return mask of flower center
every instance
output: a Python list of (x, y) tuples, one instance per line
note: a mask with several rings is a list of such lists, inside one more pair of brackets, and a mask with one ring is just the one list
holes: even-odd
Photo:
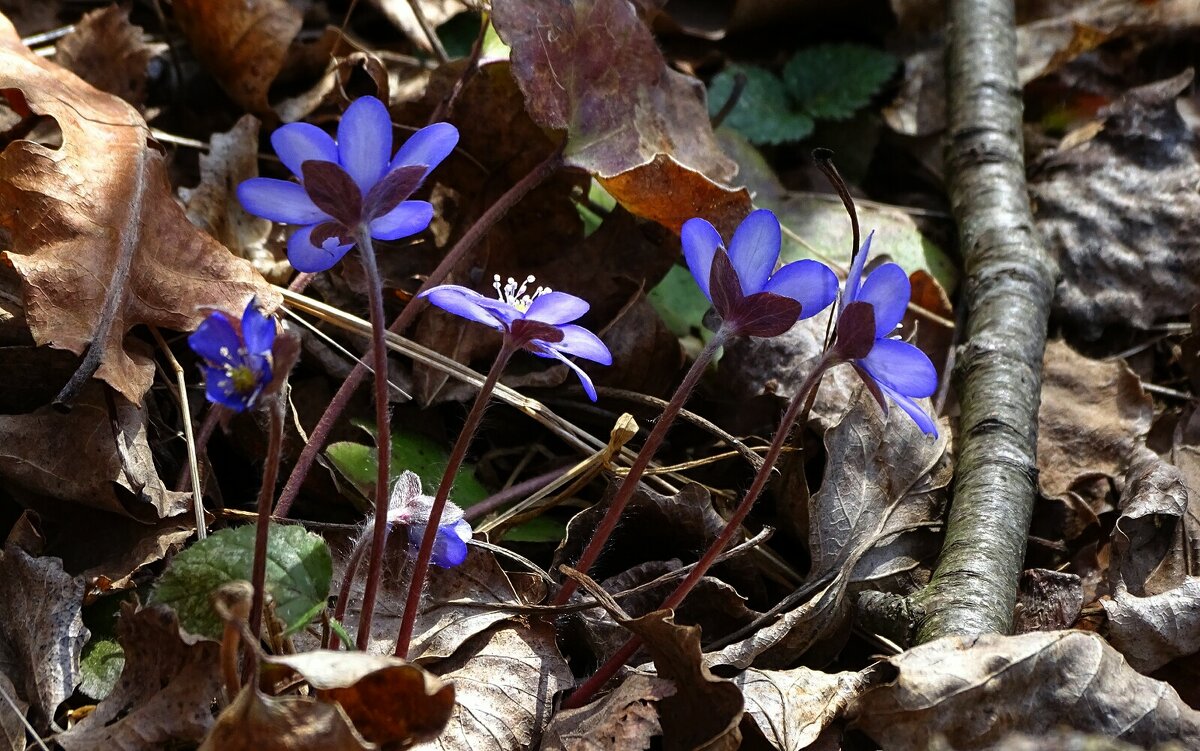
[(520, 284), (511, 276), (502, 287), (501, 277), (497, 273), (494, 277), (493, 286), (500, 300), (512, 306), (519, 311), (523, 313), (527, 312), (534, 300), (540, 296), (553, 290), (548, 287), (538, 286), (531, 293), (527, 291), (530, 285), (535, 282), (535, 277), (530, 275)]
[(258, 374), (248, 366), (244, 365), (236, 366), (226, 364), (225, 369), (226, 379), (233, 392), (241, 395), (253, 393), (258, 388)]

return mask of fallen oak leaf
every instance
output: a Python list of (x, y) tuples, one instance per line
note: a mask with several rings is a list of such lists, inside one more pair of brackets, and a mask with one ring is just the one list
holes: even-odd
[(509, 0), (493, 6), (493, 20), (500, 37), (511, 46), (512, 72), (523, 92), (529, 114), (541, 127), (568, 132), (563, 161), (594, 174), (609, 193), (632, 213), (658, 222), (678, 232), (684, 220), (703, 214), (722, 232), (731, 232), (750, 210), (749, 192), (726, 186), (736, 173), (736, 165), (720, 150), (709, 124), (705, 93), (699, 81), (669, 68), (650, 31), (629, 0), (576, 0), (554, 3)]
[(357, 733), (340, 705), (321, 702), (309, 697), (294, 696), (272, 697), (263, 694), (253, 685), (246, 685), (228, 708), (223, 711), (199, 751), (376, 751), (378, 746), (368, 742)]
[(612, 749), (616, 751), (627, 751), (650, 748), (650, 739), (663, 733), (655, 704), (675, 694), (676, 690), (672, 682), (659, 677), (634, 673), (627, 677), (618, 687), (598, 701), (576, 709), (568, 709), (557, 712), (547, 727), (541, 747), (542, 751), (594, 751), (598, 749)]
[(266, 308), (273, 308), (281, 299), (247, 264), (190, 224), (172, 194), (162, 154), (154, 147), (144, 120), (129, 103), (96, 90), (66, 70), (35, 55), (22, 44), (10, 21), (0, 14), (0, 88), (13, 110), (26, 117), (49, 116), (62, 132), (62, 144), (55, 149), (29, 140), (13, 140), (0, 153), (0, 226), (11, 235), (10, 247), (0, 254), (21, 276), (29, 326), (36, 342), (87, 356), (55, 402), (66, 405), (93, 374), (111, 385), (130, 401), (138, 404), (153, 380), (153, 366), (148, 357), (125, 349), (125, 333), (140, 323), (183, 331), (195, 328), (203, 318), (200, 305), (239, 310), (255, 294)]

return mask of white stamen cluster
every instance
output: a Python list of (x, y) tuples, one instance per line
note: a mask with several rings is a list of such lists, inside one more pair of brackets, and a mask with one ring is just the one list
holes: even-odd
[(520, 285), (514, 278), (509, 277), (506, 283), (502, 285), (501, 277), (497, 273), (494, 277), (493, 286), (500, 300), (512, 306), (523, 313), (527, 312), (533, 301), (540, 296), (552, 291), (550, 287), (537, 286), (532, 293), (527, 291), (530, 285), (535, 282), (535, 277), (531, 274)]

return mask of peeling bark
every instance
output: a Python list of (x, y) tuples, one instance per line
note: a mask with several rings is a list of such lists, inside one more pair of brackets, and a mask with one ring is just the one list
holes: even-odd
[(951, 203), (965, 260), (967, 327), (954, 372), (962, 408), (958, 437), (958, 466), (944, 547), (930, 586), (913, 598), (926, 612), (918, 628), (918, 643), (953, 634), (1008, 633), (1012, 627), (1013, 611), (1036, 487), (1035, 451), (1042, 364), (1055, 269), (1035, 232), (1027, 194), (1022, 141), (1022, 94), (1016, 71), (1013, 0), (951, 0), (947, 56), (949, 117), (946, 155)]

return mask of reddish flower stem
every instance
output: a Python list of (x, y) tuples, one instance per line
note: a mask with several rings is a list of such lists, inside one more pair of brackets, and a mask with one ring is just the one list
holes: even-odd
[[(502, 218), (527, 194), (554, 174), (561, 164), (561, 151), (556, 151), (505, 192), (475, 222), (451, 249), (422, 285), (418, 293), (442, 283), (453, 269)], [(369, 371), (363, 360), (357, 363), (327, 406), (322, 416), (312, 431), (296, 462), (281, 494), (275, 514), (280, 517), (287, 516), (318, 453), (325, 446), (334, 425)], [(400, 334), (409, 327), (424, 306), (424, 301), (414, 296), (387, 330)]]
[(480, 423), (495, 387), (504, 368), (517, 348), (507, 333), (503, 345), (480, 388), (473, 405), (454, 445), (430, 510), (428, 521), (415, 562), (395, 650), (395, 655), (406, 659), (424, 586), (441, 517), (454, 485), (455, 478)]
[(258, 498), (255, 542), (251, 581), (253, 588), (249, 624), (250, 633), (258, 638), (262, 622), (265, 597), (265, 581), (268, 538), (273, 499), (280, 461), (284, 428), (283, 402), (279, 396), (270, 398), (269, 408), (269, 436), (262, 483)]
[[(357, 539), (348, 559), (339, 590), (332, 617), (345, 626), (345, 614), (347, 609), (352, 584), (359, 568), (363, 555), (368, 543), (369, 537), (365, 531)], [(328, 649), (337, 650), (340, 645), (340, 636), (336, 630), (331, 630)]]
[[(792, 425), (800, 415), (802, 408), (805, 412), (810, 408), (816, 393), (816, 387), (825, 371), (837, 361), (826, 353), (806, 379), (790, 403), (778, 427), (763, 463), (746, 494), (717, 537), (691, 571), (657, 609), (672, 609), (677, 608), (711, 567), (736, 534), (769, 480), (774, 467), (787, 441)], [(633, 655), (642, 643), (639, 637), (633, 636), (563, 703), (563, 709), (573, 709), (585, 705), (604, 684), (608, 682)]]
[[(575, 565), (576, 569), (585, 574), (590, 571), (617, 525), (624, 509), (632, 497), (644, 472), (661, 445), (670, 427), (700, 380), (716, 352), (729, 339), (723, 325), (702, 350), (668, 403), (624, 478), (590, 542)], [(577, 588), (575, 580), (567, 580), (551, 602), (556, 607), (566, 603)]]

